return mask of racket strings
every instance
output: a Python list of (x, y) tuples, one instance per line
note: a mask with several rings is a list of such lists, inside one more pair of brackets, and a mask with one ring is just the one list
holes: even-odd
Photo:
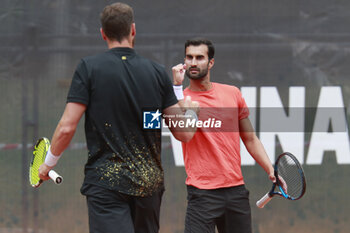
[(278, 163), (277, 170), (278, 170), (278, 174), (285, 182), (287, 187), (284, 191), (288, 194), (287, 195), (294, 199), (298, 198), (303, 194), (304, 186), (302, 171), (300, 167), (290, 156), (286, 155), (282, 157), (281, 157)]
[(33, 185), (38, 184), (40, 180), (39, 176), (39, 172), (38, 170), (42, 163), (44, 162), (46, 154), (46, 144), (44, 141), (40, 141), (36, 146), (33, 152), (33, 160), (30, 169), (30, 183)]

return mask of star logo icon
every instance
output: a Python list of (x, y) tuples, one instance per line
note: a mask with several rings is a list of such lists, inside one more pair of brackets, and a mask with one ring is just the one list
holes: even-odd
[(161, 129), (161, 119), (160, 119), (162, 114), (158, 108), (156, 111), (144, 111), (143, 114), (143, 128), (146, 129)]
[(152, 123), (154, 120), (160, 118), (158, 117), (162, 115), (163, 114), (159, 113), (159, 108), (155, 113), (151, 113), (151, 114), (153, 117), (151, 120)]

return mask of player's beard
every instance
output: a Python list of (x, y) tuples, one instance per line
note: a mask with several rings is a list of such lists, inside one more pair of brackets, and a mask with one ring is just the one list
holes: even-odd
[(186, 74), (188, 78), (194, 80), (198, 80), (204, 78), (206, 75), (207, 77), (208, 71), (208, 65), (205, 69), (193, 68), (192, 69), (197, 69), (198, 71), (198, 73), (196, 74), (191, 74), (190, 70), (191, 68), (190, 67), (187, 71), (186, 69)]

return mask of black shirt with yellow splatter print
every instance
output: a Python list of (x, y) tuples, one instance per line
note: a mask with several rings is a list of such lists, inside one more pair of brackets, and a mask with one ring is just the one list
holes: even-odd
[(79, 63), (74, 74), (68, 95), (67, 102), (74, 102), (81, 103), (87, 106), (85, 114), (85, 133), (89, 153), (87, 162), (85, 166), (85, 176), (83, 187), (92, 184), (119, 191), (128, 195), (143, 196), (149, 195), (164, 188), (163, 170), (161, 164), (161, 130), (149, 130), (143, 129), (143, 113), (144, 109), (160, 111), (178, 102), (172, 88), (172, 84), (163, 66), (140, 56), (131, 48), (114, 48), (100, 54), (84, 58)]

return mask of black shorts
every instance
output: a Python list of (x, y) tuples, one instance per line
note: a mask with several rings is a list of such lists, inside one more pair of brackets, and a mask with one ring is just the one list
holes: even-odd
[(89, 215), (89, 225), (90, 233), (159, 233), (159, 221), (160, 207), (163, 191), (155, 192), (152, 196), (146, 197), (137, 197), (123, 194), (117, 191), (110, 190), (94, 185), (86, 185), (82, 191), (82, 195), (86, 195)]
[(251, 211), (249, 201), (249, 191), (243, 185), (233, 187), (208, 190), (199, 189), (192, 186), (187, 186), (188, 196), (188, 203), (185, 222), (185, 233), (215, 233), (215, 225), (217, 228), (219, 233), (252, 233), (251, 220)]

